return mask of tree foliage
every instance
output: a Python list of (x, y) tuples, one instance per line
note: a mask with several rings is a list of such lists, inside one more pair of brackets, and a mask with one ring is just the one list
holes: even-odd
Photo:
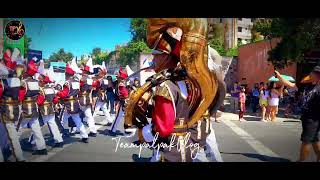
[(30, 38), (26, 35), (24, 35), (24, 47), (26, 56), (25, 54), (26, 57), (28, 52), (29, 51), (32, 40), (31, 38)]
[[(117, 60), (117, 64), (122, 65), (120, 66), (130, 65), (136, 63), (139, 59), (140, 53), (143, 52), (148, 53), (146, 52), (151, 52), (146, 43), (147, 22), (148, 21), (144, 18), (132, 18), (131, 20), (130, 27), (129, 31), (130, 31), (133, 37), (129, 43), (125, 46), (122, 46), (119, 50), (119, 57)], [(109, 58), (111, 57), (110, 55)]]
[(67, 62), (71, 61), (73, 57), (74, 57), (72, 53), (68, 52), (65, 52), (64, 48), (60, 48), (62, 49), (59, 49), (59, 51), (54, 53), (49, 57), (50, 61), (55, 62), (53, 61), (58, 61), (62, 60), (63, 62)]
[(130, 41), (127, 46), (124, 46), (120, 48), (119, 53), (119, 58), (117, 61), (120, 66), (130, 65), (137, 61), (139, 58), (140, 53), (142, 52), (147, 53), (152, 51), (148, 48), (148, 47), (144, 41)]
[(133, 36), (132, 41), (142, 41), (146, 42), (147, 26), (147, 19), (145, 18), (133, 18), (131, 19), (130, 28), (129, 32), (130, 31), (132, 35)]
[(313, 49), (319, 49), (320, 43), (319, 44), (320, 26), (320, 18), (312, 18), (308, 19), (304, 18), (293, 18), (289, 19), (283, 18), (276, 18), (271, 21), (265, 22), (261, 22), (257, 27), (257, 31), (260, 31), (263, 35), (269, 39), (273, 38), (277, 38), (281, 39), (280, 43), (269, 52), (269, 59), (273, 64), (275, 66), (279, 68), (283, 68), (291, 62), (304, 62), (306, 53)]

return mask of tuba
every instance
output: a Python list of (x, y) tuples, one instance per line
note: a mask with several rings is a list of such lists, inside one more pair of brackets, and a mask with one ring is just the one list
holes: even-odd
[[(180, 63), (182, 67), (187, 72), (186, 79), (192, 92), (192, 95), (189, 106), (190, 112), (190, 121), (182, 126), (182, 128), (187, 128), (192, 126), (205, 116), (210, 109), (215, 105), (217, 101), (218, 81), (215, 72), (210, 71), (208, 67), (208, 53), (207, 38), (208, 26), (206, 18), (150, 18), (148, 21), (148, 34), (147, 39), (149, 47), (156, 42), (159, 42), (159, 37), (161, 37), (163, 31), (171, 27), (179, 27), (183, 32), (181, 41), (182, 43), (180, 53)], [(135, 115), (138, 104), (146, 92), (150, 91), (151, 88), (160, 82), (162, 82), (168, 78), (163, 71), (152, 77), (150, 81), (147, 82), (129, 97), (128, 103), (126, 104), (125, 127), (129, 127), (133, 125), (132, 122), (136, 117)]]

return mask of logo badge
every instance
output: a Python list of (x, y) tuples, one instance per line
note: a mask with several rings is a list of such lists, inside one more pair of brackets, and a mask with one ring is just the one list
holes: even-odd
[(21, 21), (13, 20), (15, 21), (11, 21), (6, 25), (5, 29), (5, 33), (8, 38), (12, 40), (18, 40), (22, 38), (24, 36), (25, 32), (25, 27)]

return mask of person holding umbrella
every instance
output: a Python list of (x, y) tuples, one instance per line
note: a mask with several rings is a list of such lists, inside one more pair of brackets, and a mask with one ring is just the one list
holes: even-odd
[[(302, 162), (306, 160), (309, 155), (312, 147), (317, 157), (317, 162), (320, 162), (320, 144), (319, 140), (320, 122), (319, 108), (320, 104), (320, 66), (316, 66), (310, 74), (308, 81), (312, 83), (313, 88), (307, 92), (305, 92), (303, 97), (302, 114), (301, 118), (302, 124), (302, 129), (301, 140), (302, 142), (300, 150), (300, 156), (298, 162)], [(286, 86), (298, 90), (299, 88), (296, 84), (289, 81), (283, 78), (281, 74), (277, 71), (275, 71), (275, 75), (279, 78), (280, 82)]]

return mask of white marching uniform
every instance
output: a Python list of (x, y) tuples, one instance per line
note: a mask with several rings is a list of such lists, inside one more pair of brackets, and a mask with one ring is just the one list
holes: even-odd
[(20, 132), (18, 133), (22, 133), (22, 128), (28, 128), (28, 124), (29, 125), (32, 131), (34, 140), (36, 145), (36, 149), (39, 150), (41, 150), (46, 149), (46, 145), (41, 129), (40, 124), (38, 118), (39, 117), (31, 117), (33, 118), (29, 119), (22, 120), (19, 130)]
[(119, 108), (117, 116), (112, 126), (111, 130), (114, 134), (117, 130), (119, 125), (123, 120), (124, 116), (124, 112), (122, 104)]
[(81, 107), (81, 110), (84, 112), (85, 116), (85, 120), (88, 124), (90, 132), (95, 133), (97, 133), (97, 128), (96, 128), (94, 119), (92, 114), (91, 107), (89, 106), (84, 106), (86, 107)]
[(48, 125), (53, 136), (53, 140), (54, 138), (55, 143), (59, 143), (63, 142), (62, 136), (56, 123), (55, 119), (55, 115), (46, 115), (48, 116), (43, 116), (43, 122), (48, 124)]
[(75, 114), (69, 114), (69, 113), (65, 111), (63, 114), (63, 118), (61, 119), (63, 119), (61, 123), (64, 128), (67, 129), (68, 129), (68, 125), (67, 121), (68, 123), (68, 118), (71, 116), (76, 126), (77, 130), (78, 131), (80, 132), (80, 136), (83, 138), (88, 138), (88, 133), (87, 135), (86, 129), (82, 122), (81, 121), (81, 117), (80, 119), (79, 113)]
[(93, 117), (97, 116), (97, 114), (100, 109), (101, 108), (106, 118), (107, 123), (112, 123), (113, 121), (113, 120), (109, 112), (107, 107), (107, 103), (105, 102), (104, 102), (97, 100), (95, 109)]

